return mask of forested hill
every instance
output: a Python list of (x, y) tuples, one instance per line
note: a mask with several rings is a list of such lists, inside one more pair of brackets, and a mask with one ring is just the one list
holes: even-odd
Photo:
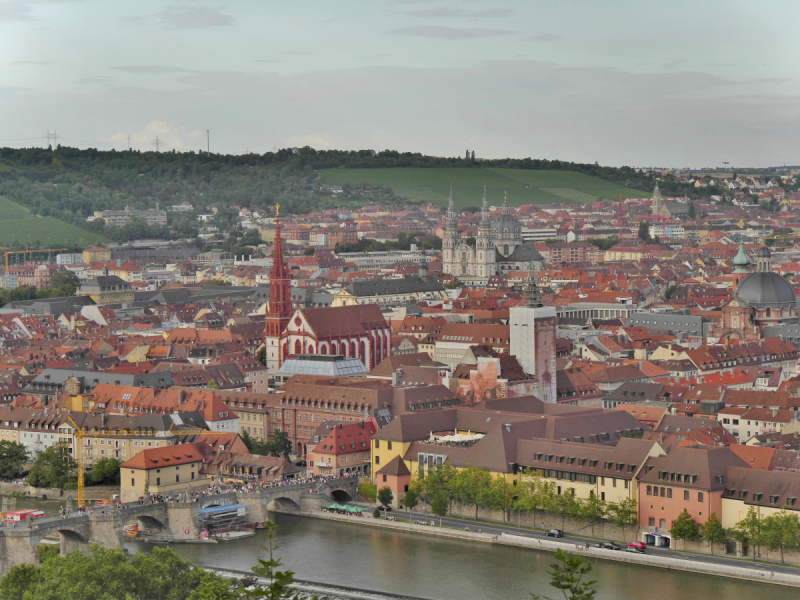
[[(431, 157), (416, 153), (329, 150), (317, 151), (311, 148), (287, 149), (262, 154), (228, 155), (197, 153), (81, 150), (59, 146), (58, 148), (0, 149), (0, 194), (30, 210), (32, 215), (50, 216), (117, 241), (149, 236), (172, 238), (190, 236), (196, 232), (196, 214), (215, 206), (223, 209), (222, 226), (234, 205), (258, 209), (279, 204), (289, 213), (300, 214), (347, 204), (356, 206), (373, 203), (401, 203), (405, 201), (390, 189), (378, 185), (351, 195), (339, 195), (335, 198), (319, 189), (326, 183), (322, 169), (433, 167), (463, 169), (499, 168), (578, 172), (633, 189), (648, 191), (653, 188), (651, 178), (628, 168), (613, 168), (537, 159), (505, 159), (478, 162), (471, 155), (455, 158)], [(196, 207), (192, 214), (170, 214), (169, 227), (149, 231), (140, 223), (133, 223), (124, 231), (107, 228), (103, 222), (87, 223), (86, 218), (95, 211), (108, 209), (168, 207), (186, 201)]]

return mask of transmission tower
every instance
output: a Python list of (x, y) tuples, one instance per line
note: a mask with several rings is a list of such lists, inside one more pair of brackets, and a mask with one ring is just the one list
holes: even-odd
[(47, 133), (42, 136), (46, 141), (48, 145), (57, 145), (57, 140), (63, 136), (58, 135), (56, 129), (51, 134), (48, 128)]
[(128, 148), (130, 151), (131, 147), (131, 141), (132, 139), (130, 135), (129, 134), (126, 138), (126, 139), (128, 143)]
[(157, 153), (159, 152), (160, 142), (160, 141), (157, 135), (156, 137), (151, 143), (151, 145), (154, 145)]

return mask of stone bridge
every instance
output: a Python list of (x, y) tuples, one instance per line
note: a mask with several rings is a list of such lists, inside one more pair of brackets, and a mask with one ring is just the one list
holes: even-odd
[(18, 522), (16, 528), (8, 526), (0, 527), (0, 576), (15, 565), (25, 563), (39, 564), (38, 547), (44, 538), (58, 535), (62, 555), (77, 549), (87, 553), (90, 545), (95, 543), (108, 548), (120, 546), (124, 541), (130, 541), (122, 531), (127, 523), (136, 522), (141, 530), (177, 541), (200, 538), (198, 512), (202, 508), (235, 504), (247, 505), (247, 522), (267, 521), (269, 511), (300, 513), (317, 509), (333, 501), (346, 502), (356, 497), (358, 478), (322, 482), (274, 487), (258, 493), (226, 493), (201, 497), (190, 503), (129, 504), (118, 510), (107, 507), (93, 508), (95, 514), (62, 519), (58, 517), (44, 517), (31, 521)]

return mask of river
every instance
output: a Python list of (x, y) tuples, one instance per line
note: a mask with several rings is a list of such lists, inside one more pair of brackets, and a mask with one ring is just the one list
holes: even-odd
[[(277, 537), (278, 549), (276, 553), (299, 579), (443, 600), (525, 599), (532, 592), (557, 597), (557, 590), (549, 586), (546, 570), (553, 561), (553, 554), (489, 544), (465, 542), (276, 513), (273, 517), (279, 526)], [(598, 600), (658, 600), (682, 598), (724, 598), (728, 600), (748, 600), (766, 595), (772, 600), (797, 600), (799, 591), (790, 588), (612, 562), (596, 561), (592, 576), (597, 582)], [(262, 554), (260, 548), (267, 540), (266, 533), (261, 529), (254, 538), (214, 545), (175, 544), (171, 547), (181, 556), (198, 564), (248, 571)], [(138, 542), (125, 545), (130, 551), (149, 550), (151, 546)]]

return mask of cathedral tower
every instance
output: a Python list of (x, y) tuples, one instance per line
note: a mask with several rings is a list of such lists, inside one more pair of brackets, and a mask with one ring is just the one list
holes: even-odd
[(657, 182), (656, 182), (652, 198), (652, 214), (656, 216), (660, 216), (661, 212), (662, 205), (661, 196), (660, 190)]
[(273, 251), (273, 261), (270, 272), (270, 296), (266, 311), (265, 334), (266, 358), (268, 374), (273, 375), (277, 372), (284, 358), (280, 344), (281, 336), (287, 325), (293, 313), (291, 303), (291, 272), (285, 265), (282, 249), (281, 227), (279, 217), (279, 204), (276, 209), (275, 237)]
[(484, 193), (482, 211), (481, 210), (482, 218), (479, 225), (479, 232), (476, 241), (476, 266), (475, 275), (481, 277), (489, 277), (496, 274), (496, 256), (495, 245), (491, 229), (491, 222), (486, 191), (486, 187), (484, 187)]
[(458, 272), (456, 250), (460, 243), (460, 237), (458, 233), (457, 220), (457, 215), (454, 206), (454, 201), (451, 185), (450, 190), (450, 195), (446, 219), (445, 231), (442, 243), (443, 259), (443, 272), (449, 274), (462, 274)]

